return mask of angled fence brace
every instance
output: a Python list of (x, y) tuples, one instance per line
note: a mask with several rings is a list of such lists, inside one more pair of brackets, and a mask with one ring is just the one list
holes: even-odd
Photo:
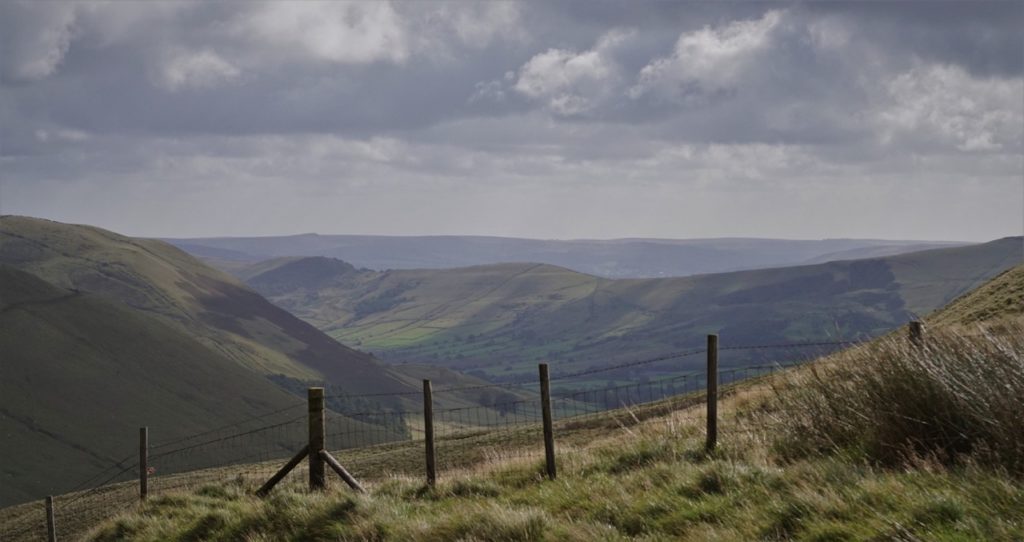
[(304, 459), (309, 455), (309, 448), (308, 444), (291, 459), (268, 480), (256, 493), (257, 496), (263, 497), (267, 495), (278, 482), (279, 482)]
[(324, 388), (320, 387), (308, 388), (308, 422), (309, 436), (307, 444), (266, 482), (256, 492), (256, 496), (265, 497), (273, 488), (278, 483), (304, 459), (309, 459), (309, 485), (311, 490), (321, 490), (326, 489), (325, 465), (330, 467), (354, 490), (361, 493), (366, 491), (339, 462), (325, 450), (325, 405)]
[(335, 471), (350, 488), (360, 493), (364, 493), (366, 491), (337, 460), (325, 450), (320, 450), (318, 454), (323, 461)]

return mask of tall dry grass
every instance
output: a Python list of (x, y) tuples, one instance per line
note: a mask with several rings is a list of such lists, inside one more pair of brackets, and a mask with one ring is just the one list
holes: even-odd
[(857, 453), (884, 464), (895, 465), (923, 459), (951, 465), (965, 460), (1002, 468), (1018, 475), (1024, 474), (1024, 327), (1003, 325), (997, 333), (984, 329), (928, 332), (922, 345), (916, 346), (904, 339), (892, 338), (846, 352), (797, 372), (776, 385), (778, 436), (775, 449), (783, 455), (795, 458), (823, 452)]

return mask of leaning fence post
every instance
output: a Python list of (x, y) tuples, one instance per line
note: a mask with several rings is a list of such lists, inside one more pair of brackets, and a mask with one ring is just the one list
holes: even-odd
[(423, 382), (423, 404), (425, 452), (427, 484), (433, 486), (436, 481), (435, 445), (434, 438), (432, 392), (431, 381), (426, 379)]
[(706, 378), (707, 386), (707, 420), (706, 443), (706, 451), (712, 451), (716, 447), (717, 441), (717, 411), (718, 389), (718, 335), (710, 333), (707, 337), (707, 374)]
[(308, 448), (309, 486), (311, 490), (322, 490), (326, 488), (325, 464), (319, 453), (325, 449), (325, 418), (324, 387), (310, 387), (308, 391), (308, 435), (309, 439)]
[(548, 478), (552, 480), (556, 479), (556, 471), (552, 415), (551, 407), (550, 390), (549, 367), (547, 363), (540, 363), (539, 370), (543, 424), (543, 430), (545, 449), (546, 470)]
[(147, 497), (148, 493), (148, 427), (140, 427), (139, 432), (139, 488), (140, 500), (144, 502)]
[(908, 334), (911, 345), (916, 348), (919, 348), (923, 346), (923, 324), (919, 321), (911, 321), (908, 325)]
[(54, 515), (54, 501), (52, 496), (47, 496), (45, 499), (47, 533), (47, 542), (56, 542), (55, 516)]

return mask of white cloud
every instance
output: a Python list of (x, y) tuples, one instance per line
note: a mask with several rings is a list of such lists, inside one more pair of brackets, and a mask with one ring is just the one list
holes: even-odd
[(671, 101), (685, 101), (694, 96), (729, 90), (737, 84), (745, 69), (755, 60), (757, 53), (764, 51), (771, 45), (772, 32), (780, 25), (784, 13), (777, 11), (769, 11), (759, 19), (732, 22), (715, 28), (707, 27), (680, 35), (673, 52), (670, 56), (654, 60), (640, 71), (637, 83), (630, 89), (629, 94), (633, 99), (650, 94)]
[(237, 78), (242, 71), (213, 51), (205, 50), (196, 52), (179, 52), (171, 56), (162, 66), (159, 83), (165, 88), (172, 91), (183, 89), (197, 89), (213, 87)]
[(520, 21), (521, 4), (512, 2), (458, 2), (442, 5), (435, 16), (450, 25), (461, 42), (472, 47), (481, 48), (498, 38), (517, 40), (523, 40), (525, 32)]
[(11, 2), (1, 6), (0, 15), (0, 77), (17, 82), (30, 82), (45, 78), (55, 73), (67, 52), (73, 37), (75, 18), (75, 4)]
[[(585, 11), (560, 3), (458, 2), (257, 2), (19, 3), (0, 1), (0, 142), (5, 210), (89, 222), (116, 218), (127, 231), (272, 233), (290, 230), (477, 233), (486, 232), (537, 236), (716, 235), (987, 237), (1019, 230), (1022, 110), (1019, 50), (1010, 55), (1001, 45), (1018, 40), (1012, 18), (995, 12), (964, 24), (973, 12), (991, 12), (994, 4), (959, 6), (954, 14), (932, 14), (934, 6), (906, 5), (913, 18), (891, 19), (886, 9), (801, 5), (764, 15), (764, 7), (727, 3), (691, 10), (665, 3), (615, 4)], [(249, 222), (224, 209), (251, 209)], [(612, 29), (626, 24), (638, 27), (633, 34)], [(198, 207), (209, 213), (182, 223)], [(59, 190), (60, 184), (80, 186), (81, 192)]]
[(921, 65), (897, 76), (884, 87), (890, 100), (877, 114), (883, 142), (890, 143), (899, 138), (905, 138), (920, 144), (930, 142), (966, 151), (991, 151), (1006, 148), (1019, 148), (1024, 137), (1024, 83), (1021, 79), (975, 78), (959, 67), (939, 65)]
[(254, 37), (265, 44), (287, 48), (317, 60), (346, 64), (359, 64), (380, 61), (403, 62), (409, 55), (408, 44), (402, 22), (390, 4), (385, 2), (281, 2), (277, 3), (258, 3), (255, 10), (244, 15), (233, 28), (238, 35)]
[(75, 142), (82, 142), (87, 141), (92, 137), (86, 132), (79, 130), (64, 128), (49, 129), (39, 128), (34, 133), (37, 140), (44, 143), (52, 141)]
[(499, 80), (479, 82), (474, 85), (474, 92), (469, 99), (470, 104), (483, 101), (504, 102), (506, 97), (503, 83)]
[(630, 37), (632, 33), (614, 30), (601, 37), (594, 49), (578, 53), (573, 51), (553, 48), (536, 55), (520, 68), (514, 89), (525, 96), (544, 102), (549, 110), (558, 115), (569, 116), (587, 112), (611, 94), (619, 77), (620, 68), (609, 54), (619, 45)]

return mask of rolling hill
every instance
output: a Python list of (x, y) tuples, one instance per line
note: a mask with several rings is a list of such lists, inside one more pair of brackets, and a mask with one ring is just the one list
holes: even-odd
[[(166, 442), (297, 405), (301, 414), (305, 387), (315, 383), (327, 386), (332, 394), (385, 394), (372, 400), (373, 408), (398, 408), (418, 397), (394, 397), (392, 393), (420, 392), (420, 378), (432, 378), (439, 386), (481, 384), (480, 380), (437, 368), (384, 366), (367, 354), (352, 350), (264, 299), (243, 284), (163, 242), (128, 238), (100, 229), (22, 217), (0, 216), (0, 432), (3, 436), (4, 461), (0, 468), (0, 505), (71, 489), (71, 485), (133, 453), (138, 426), (151, 426), (155, 440)], [(449, 407), (477, 404), (474, 392), (447, 394), (437, 404)], [(333, 398), (328, 407), (340, 411), (367, 406), (366, 400)], [(394, 428), (375, 428), (367, 432), (388, 439)], [(292, 454), (294, 443), (286, 443), (281, 453)]]
[(246, 282), (281, 306), (342, 341), (375, 352), (389, 360), (428, 362), (491, 378), (505, 379), (532, 373), (535, 361), (550, 360), (561, 370), (579, 370), (587, 366), (646, 357), (701, 346), (704, 334), (718, 331), (729, 344), (756, 344), (860, 338), (877, 335), (933, 310), (1022, 260), (1020, 238), (1008, 238), (978, 245), (932, 250), (880, 258), (667, 279), (604, 279), (545, 264), (506, 264), (443, 270), (369, 271), (327, 258), (281, 259), (265, 263)]
[(166, 239), (171, 243), (219, 268), (239, 275), (246, 274), (248, 264), (273, 258), (323, 256), (341, 259), (356, 266), (378, 270), (393, 269), (435, 269), (517, 262), (544, 263), (606, 278), (644, 278), (677, 276), (822, 262), (832, 260), (884, 256), (924, 249), (960, 245), (964, 243), (846, 239), (802, 240), (729, 238), (709, 239), (681, 239), (546, 240), (476, 236), (377, 236), (304, 234), (295, 236), (184, 239)]
[[(302, 479), (265, 500), (250, 495), (260, 480), (246, 484), (231, 470), (199, 490), (148, 501), (141, 510), (110, 518), (90, 539), (280, 539), (467, 540), (1019, 540), (1024, 534), (1024, 489), (1020, 475), (1020, 333), (1006, 338), (947, 335), (937, 329), (924, 356), (901, 336), (876, 341), (821, 359), (815, 364), (726, 387), (719, 397), (719, 450), (705, 449), (703, 396), (685, 396), (554, 424), (558, 481), (545, 481), (538, 427), (482, 431), (458, 450), (466, 468), (444, 472), (435, 486), (423, 485), (419, 443), (410, 445), (409, 456), (392, 455), (383, 466), (377, 450), (348, 456), (371, 494), (356, 496), (344, 490), (307, 493)], [(1017, 266), (951, 304), (985, 308), (983, 319), (989, 322), (1019, 315), (1019, 306), (982, 293), (1020, 287), (1024, 275)], [(503, 453), (472, 455), (471, 449), (500, 447)], [(956, 456), (944, 454), (949, 443), (960, 441)], [(923, 427), (933, 431), (925, 441), (914, 431)], [(1002, 437), (1011, 447), (993, 448)], [(963, 401), (979, 394), (989, 401)], [(879, 440), (887, 446), (866, 446)], [(404, 469), (408, 477), (393, 476)]]
[(347, 389), (368, 392), (397, 392), (417, 389), (414, 382), (379, 364), (369, 355), (346, 347), (272, 304), (237, 280), (205, 265), (191, 256), (163, 242), (130, 238), (90, 226), (70, 225), (35, 218), (0, 216), (0, 262), (28, 272), (59, 287), (97, 294), (149, 314), (193, 337), (206, 346), (258, 374), (267, 375), (278, 374), (304, 381), (327, 381)]
[(254, 412), (276, 411), (302, 402), (263, 377), (227, 359), (161, 319), (97, 295), (60, 288), (31, 274), (0, 264), (0, 433), (3, 439), (3, 463), (0, 467), (0, 506), (59, 491), (67, 491), (84, 476), (130, 455), (136, 444), (136, 427), (152, 425), (155, 439), (164, 441), (251, 417)]

